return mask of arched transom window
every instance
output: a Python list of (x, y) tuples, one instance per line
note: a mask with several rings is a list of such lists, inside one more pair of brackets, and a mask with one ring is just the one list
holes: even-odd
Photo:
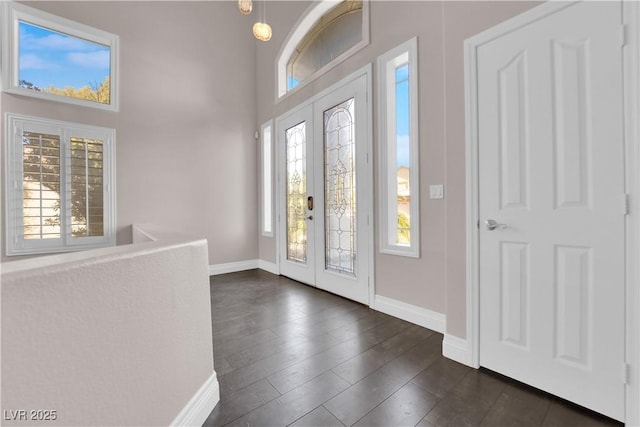
[(313, 5), (304, 15), (290, 34), (281, 51), (278, 61), (278, 93), (279, 97), (320, 75), (325, 71), (348, 57), (368, 43), (368, 5), (366, 1), (360, 0), (346, 0), (342, 1), (326, 0)]

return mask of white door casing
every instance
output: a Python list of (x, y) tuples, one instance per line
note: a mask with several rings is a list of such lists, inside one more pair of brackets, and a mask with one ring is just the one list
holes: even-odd
[[(369, 216), (372, 211), (371, 193), (372, 189), (372, 173), (368, 158), (371, 147), (370, 136), (370, 114), (367, 97), (370, 75), (368, 66), (326, 90), (276, 120), (279, 180), (277, 194), (279, 219), (277, 227), (278, 241), (278, 259), (281, 274), (368, 305), (371, 292), (372, 253), (369, 242), (373, 240)], [(304, 199), (305, 204), (307, 255), (305, 262), (289, 259), (287, 233), (287, 177), (292, 178), (287, 169), (287, 130), (304, 123), (306, 134), (306, 167), (308, 171)], [(354, 152), (352, 156), (355, 190), (353, 200), (348, 191), (340, 190), (336, 193), (334, 189), (348, 184), (349, 176), (342, 164), (330, 166), (326, 171), (325, 159), (329, 159), (330, 153), (325, 151), (325, 122), (333, 116), (332, 123), (337, 116), (332, 112), (344, 117), (354, 114), (353, 126), (341, 130), (355, 136)], [(345, 201), (355, 203), (354, 216), (355, 240), (352, 248), (355, 253), (354, 262), (342, 271), (344, 263), (336, 268), (336, 247), (341, 253), (349, 244), (348, 239), (341, 243), (325, 233), (326, 225), (335, 229), (336, 213), (341, 216), (345, 211), (335, 204)], [(313, 210), (309, 210), (306, 201), (309, 196), (313, 197)], [(344, 156), (345, 150), (339, 150), (342, 161), (347, 162)], [(334, 247), (333, 254), (327, 252), (327, 247)], [(329, 203), (325, 203), (326, 196), (330, 197)], [(345, 110), (344, 106), (348, 106), (350, 111)], [(351, 169), (347, 163), (345, 169)]]
[[(485, 366), (613, 417), (625, 420), (625, 301), (625, 195), (622, 76), (621, 3), (547, 4), (467, 41), (467, 114), (469, 229), (468, 339), (470, 344), (469, 364)], [(483, 222), (490, 218), (505, 226), (489, 232)]]

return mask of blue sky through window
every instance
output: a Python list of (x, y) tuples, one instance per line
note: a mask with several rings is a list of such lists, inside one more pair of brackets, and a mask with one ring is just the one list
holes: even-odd
[(410, 152), (410, 144), (409, 131), (410, 127), (409, 112), (410, 107), (409, 96), (409, 65), (408, 63), (396, 68), (395, 72), (396, 90), (396, 132), (397, 154), (397, 167), (405, 166), (409, 168)]
[(19, 80), (24, 80), (31, 83), (40, 88), (47, 89), (51, 85), (60, 89), (70, 86), (78, 89), (84, 86), (89, 86), (102, 83), (110, 73), (110, 48), (96, 43), (20, 21), (19, 26)]

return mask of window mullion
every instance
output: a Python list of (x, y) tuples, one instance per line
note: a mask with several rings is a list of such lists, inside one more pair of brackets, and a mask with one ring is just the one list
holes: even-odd
[(70, 175), (70, 158), (71, 154), (70, 149), (70, 133), (66, 129), (61, 132), (61, 150), (64, 154), (60, 156), (62, 164), (60, 168), (61, 171), (60, 182), (61, 187), (60, 194), (65, 196), (61, 198), (61, 236), (66, 247), (69, 243), (68, 238), (69, 232), (68, 227), (70, 223), (69, 215), (71, 210), (69, 204), (70, 197), (68, 184), (67, 180)]
[(85, 178), (85, 207), (86, 235), (90, 236), (90, 225), (89, 202), (89, 172), (88, 149), (88, 144), (85, 140), (84, 146), (85, 162), (84, 180)]
[(39, 135), (38, 140), (39, 145), (38, 146), (39, 151), (38, 155), (39, 163), (39, 190), (38, 194), (39, 198), (39, 232), (41, 240), (44, 236), (43, 230), (44, 228), (44, 214), (43, 205), (44, 201), (42, 196), (43, 192), (43, 158), (42, 135)]

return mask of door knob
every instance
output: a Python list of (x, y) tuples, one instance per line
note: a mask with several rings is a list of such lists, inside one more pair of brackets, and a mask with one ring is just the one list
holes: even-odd
[(496, 229), (505, 229), (508, 227), (504, 224), (501, 224), (491, 219), (489, 219), (485, 221), (486, 228), (490, 231), (492, 231)]
[(306, 217), (306, 219), (311, 220), (313, 220), (313, 215), (310, 215)]

